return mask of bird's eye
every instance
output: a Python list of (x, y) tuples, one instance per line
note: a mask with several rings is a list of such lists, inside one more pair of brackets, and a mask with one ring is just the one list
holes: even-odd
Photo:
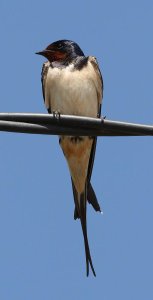
[(63, 47), (63, 45), (62, 44), (58, 44), (57, 47), (58, 49), (62, 49)]

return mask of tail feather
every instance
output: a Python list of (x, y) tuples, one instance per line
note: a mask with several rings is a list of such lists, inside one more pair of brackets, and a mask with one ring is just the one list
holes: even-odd
[(95, 210), (96, 211), (102, 212), (101, 211), (100, 206), (97, 199), (96, 195), (92, 186), (90, 182), (89, 182), (87, 186), (87, 198), (88, 202), (92, 205)]
[[(97, 199), (96, 195), (92, 186), (91, 183), (88, 183), (87, 186), (87, 199), (88, 203), (92, 205), (92, 206), (95, 210), (95, 211), (99, 212), (97, 211), (101, 212), (101, 209)], [(74, 215), (74, 217), (75, 221), (78, 217), (79, 219), (79, 213), (77, 205), (76, 207), (77, 198), (77, 194), (75, 190), (74, 183), (73, 185), (73, 181), (72, 179), (72, 184), (74, 199), (75, 204)]]
[(87, 233), (86, 215), (86, 207), (87, 197), (86, 188), (85, 190), (80, 196), (80, 217), (82, 229), (83, 233), (85, 249), (86, 261), (86, 269), (87, 277), (89, 274), (89, 263), (90, 265), (90, 266), (95, 277), (96, 275), (93, 265), (90, 252)]

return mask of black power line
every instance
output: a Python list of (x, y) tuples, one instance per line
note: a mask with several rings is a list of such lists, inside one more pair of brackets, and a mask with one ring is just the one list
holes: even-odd
[(86, 117), (65, 115), (53, 114), (47, 115), (49, 114), (18, 113), (0, 113), (0, 131), (14, 132), (36, 134), (62, 135), (69, 135), (100, 136), (153, 136), (153, 125), (143, 125), (139, 124), (116, 121), (108, 120), (104, 118), (99, 119), (95, 118), (90, 118)]

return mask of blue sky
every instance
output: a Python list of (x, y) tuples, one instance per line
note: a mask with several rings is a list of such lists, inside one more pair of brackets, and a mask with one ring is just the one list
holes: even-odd
[[(0, 133), (0, 282), (0, 299), (4, 300), (81, 299), (79, 300), (99, 298), (105, 300), (153, 299), (153, 195), (153, 137), (127, 137), (99, 138), (92, 181), (103, 210), (103, 215), (96, 213), (88, 205), (88, 231), (90, 246), (97, 277), (94, 279), (91, 272), (88, 279), (85, 275), (85, 260), (82, 234), (79, 222), (73, 220), (73, 202), (70, 178), (67, 166), (59, 146), (57, 137), (6, 133)], [(66, 0), (62, 2), (45, 1), (8, 1), (0, 0), (0, 28), (1, 44), (0, 67), (1, 83), (0, 94), (1, 112), (46, 112), (42, 99), (40, 79), (41, 67), (44, 59), (33, 54), (57, 39), (65, 38), (75, 40), (87, 55), (93, 55), (97, 57), (104, 79), (104, 96), (102, 112), (108, 119), (149, 124), (153, 124), (153, 62), (152, 58), (153, 48), (153, 1), (107, 1), (80, 1), (74, 2)]]

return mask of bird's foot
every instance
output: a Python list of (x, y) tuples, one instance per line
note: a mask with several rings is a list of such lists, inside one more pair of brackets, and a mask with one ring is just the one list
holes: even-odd
[(53, 117), (58, 120), (60, 119), (60, 116), (61, 114), (59, 110), (55, 111), (53, 111)]

